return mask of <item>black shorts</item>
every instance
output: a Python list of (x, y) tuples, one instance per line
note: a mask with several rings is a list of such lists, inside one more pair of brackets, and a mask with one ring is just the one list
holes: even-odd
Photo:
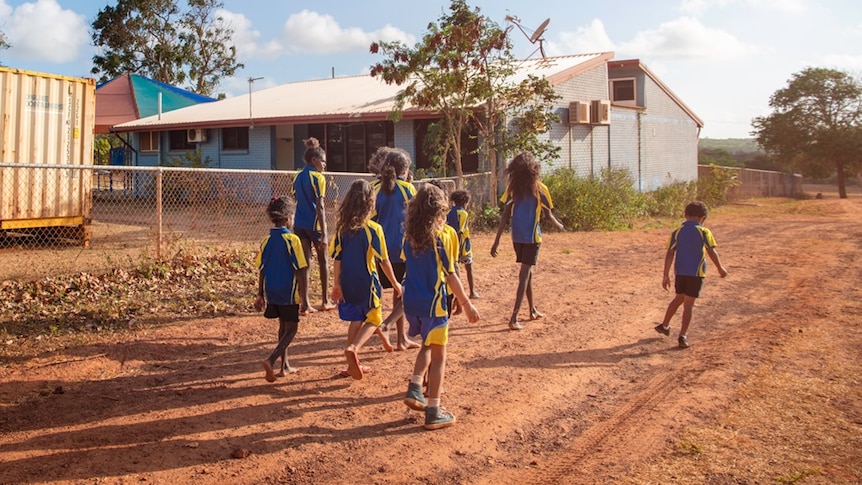
[(313, 243), (318, 243), (322, 241), (322, 232), (320, 231), (305, 229), (296, 228), (292, 231), (302, 240), (309, 240)]
[(537, 264), (539, 250), (540, 244), (534, 243), (513, 243), (514, 249), (516, 256), (516, 262), (524, 264), (528, 264), (533, 266)]
[[(393, 269), (393, 272), (398, 283), (402, 283), (403, 282), (406, 269), (406, 262), (395, 262), (389, 261)], [(391, 283), (386, 275), (383, 271), (379, 263), (378, 264), (378, 272), (380, 279), (382, 288), (387, 289), (393, 287)]]
[(279, 318), (280, 321), (299, 322), (299, 304), (287, 305), (267, 304), (264, 313), (264, 317), (270, 319)]
[(704, 278), (703, 277), (693, 276), (675, 275), (675, 290), (676, 294), (683, 294), (690, 297), (698, 298), (702, 287)]

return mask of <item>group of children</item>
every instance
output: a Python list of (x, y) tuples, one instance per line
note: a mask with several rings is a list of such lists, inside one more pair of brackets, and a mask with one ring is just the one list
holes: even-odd
[[(452, 426), (457, 418), (440, 405), (446, 363), (449, 317), (463, 312), (470, 323), (478, 321), (480, 315), (470, 300), (477, 298), (472, 268), (472, 251), (467, 211), (469, 193), (460, 189), (448, 195), (440, 182), (421, 183), (418, 189), (409, 181), (410, 156), (402, 149), (381, 147), (368, 163), (379, 178), (371, 182), (355, 180), (339, 204), (335, 232), (328, 238), (324, 204), (326, 155), (315, 138), (306, 140), (305, 167), (294, 180), (294, 199), (273, 198), (266, 211), (274, 226), (261, 244), (255, 261), (259, 271), (258, 291), (254, 306), (268, 318), (279, 318), (279, 343), (263, 364), (267, 382), (296, 370), (289, 365), (288, 347), (297, 332), (299, 317), (313, 310), (308, 297), (309, 275), (307, 258), (314, 246), (320, 268), (323, 311), (337, 308), (340, 319), (349, 322), (343, 375), (359, 380), (372, 371), (358, 359), (363, 345), (376, 333), (388, 352), (394, 349), (389, 340), (389, 324), (396, 323), (396, 350), (419, 348), (403, 402), (412, 409), (424, 411), (427, 430)], [(531, 153), (525, 151), (515, 156), (506, 168), (508, 183), (501, 200), (504, 206), (490, 255), (496, 258), (501, 235), (509, 224), (520, 270), (515, 302), (508, 325), (512, 331), (525, 328), (519, 320), (521, 302), (526, 295), (530, 320), (543, 317), (533, 299), (532, 274), (542, 241), (541, 220), (543, 216), (560, 230), (564, 228), (554, 215), (550, 193), (540, 179), (540, 165)], [(669, 267), (676, 253), (677, 295), (668, 307), (663, 323), (655, 327), (658, 332), (669, 336), (668, 324), (679, 306), (685, 306), (679, 346), (689, 346), (685, 336), (705, 269), (703, 254), (708, 254), (724, 277), (727, 273), (718, 259), (712, 234), (701, 225), (706, 216), (706, 206), (694, 202), (700, 212), (686, 208), (686, 223), (672, 235), (667, 254), (663, 287), (669, 287)], [(392, 313), (384, 320), (382, 310), (383, 289), (393, 289)], [(328, 293), (327, 255), (333, 259), (333, 287)], [(459, 276), (459, 265), (465, 268), (469, 291), (464, 288)], [(700, 237), (701, 260), (695, 258), (696, 237)], [(275, 363), (282, 361), (277, 373)]]

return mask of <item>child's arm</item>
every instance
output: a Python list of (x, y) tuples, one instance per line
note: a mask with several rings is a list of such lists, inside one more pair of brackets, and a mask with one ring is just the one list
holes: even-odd
[(551, 209), (543, 209), (543, 211), (545, 215), (558, 230), (564, 230), (564, 227), (562, 223), (556, 218)]
[(304, 298), (308, 291), (307, 284), (306, 272), (308, 271), (308, 266), (295, 271), (295, 276), (298, 280), (298, 283), (300, 295), (301, 298)]
[(257, 312), (263, 310), (265, 302), (264, 297), (264, 275), (262, 269), (259, 273), (258, 284), (258, 289), (256, 298), (254, 302), (254, 307)]
[(398, 282), (393, 269), (390, 261), (388, 260), (381, 260), (380, 265), (384, 273), (391, 283), (396, 296), (396, 297), (400, 298), (402, 295), (402, 287)]
[(471, 302), (465, 292), (458, 276), (456, 273), (451, 273), (446, 276), (447, 283), (452, 290), (467, 318), (469, 323), (474, 323), (479, 320), (480, 316), (477, 310)]
[(715, 248), (707, 246), (707, 252), (710, 258), (716, 267), (721, 277), (726, 277), (728, 273), (721, 263), (719, 256)]
[(341, 261), (335, 258), (333, 266), (333, 284), (331, 292), (331, 297), (334, 301), (338, 302), (343, 296), (340, 277), (341, 269)]
[(668, 290), (671, 284), (669, 273), (674, 259), (675, 249), (673, 248), (669, 248), (666, 253), (664, 265), (662, 286), (664, 290)]
[(319, 197), (317, 200), (316, 209), (317, 217), (321, 224), (322, 242), (325, 243), (328, 241), (328, 235), (326, 217), (325, 205), (325, 201), (324, 197)]
[(500, 219), (497, 230), (494, 242), (490, 250), (491, 257), (496, 257), (500, 238), (502, 234), (509, 222), (511, 216), (512, 208), (513, 204), (511, 202), (506, 204), (502, 210), (500, 215)]

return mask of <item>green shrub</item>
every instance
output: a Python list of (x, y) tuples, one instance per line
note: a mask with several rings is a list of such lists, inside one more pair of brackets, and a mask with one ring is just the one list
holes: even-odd
[(703, 202), (710, 208), (716, 207), (727, 203), (728, 199), (728, 191), (732, 188), (738, 186), (740, 183), (737, 177), (737, 171), (731, 168), (721, 167), (713, 164), (708, 175), (699, 178), (697, 185), (697, 199)]
[(470, 218), (470, 229), (474, 231), (492, 230), (496, 230), (498, 226), (500, 217), (500, 208), (496, 206), (487, 205), (480, 210), (473, 211)]
[(554, 212), (566, 228), (577, 230), (614, 230), (632, 227), (634, 220), (644, 214), (644, 196), (635, 190), (633, 180), (628, 171), (624, 169), (604, 169), (600, 178), (580, 178), (572, 169), (559, 169), (543, 178), (543, 182), (548, 186), (555, 206)]
[(669, 216), (677, 216), (681, 215), (685, 206), (697, 197), (697, 183), (693, 182), (675, 182), (645, 194), (645, 208), (646, 214), (654, 217)]

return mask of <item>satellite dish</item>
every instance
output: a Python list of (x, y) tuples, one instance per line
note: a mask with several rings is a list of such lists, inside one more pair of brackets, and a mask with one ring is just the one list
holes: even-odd
[(529, 38), (530, 43), (534, 43), (538, 40), (540, 40), (541, 36), (545, 31), (550, 21), (550, 18), (545, 19)]

